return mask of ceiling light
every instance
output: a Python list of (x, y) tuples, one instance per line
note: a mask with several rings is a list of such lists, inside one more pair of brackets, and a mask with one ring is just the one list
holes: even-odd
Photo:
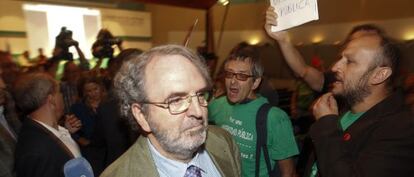
[(312, 43), (319, 43), (323, 41), (324, 37), (321, 35), (317, 35), (315, 36), (311, 39)]
[(414, 38), (414, 30), (412, 31), (406, 32), (403, 37), (404, 40), (413, 40)]
[(248, 41), (249, 44), (251, 45), (255, 45), (259, 43), (260, 43), (260, 38), (255, 36), (253, 37), (251, 37)]
[(224, 6), (228, 5), (229, 4), (229, 0), (219, 0), (219, 3)]

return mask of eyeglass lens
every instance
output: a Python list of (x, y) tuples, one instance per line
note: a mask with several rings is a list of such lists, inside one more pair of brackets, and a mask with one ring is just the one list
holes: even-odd
[(193, 97), (197, 97), (197, 100), (200, 106), (204, 106), (204, 107), (208, 105), (208, 101), (209, 93), (207, 92), (203, 92), (205, 93), (200, 93), (193, 95), (189, 95), (185, 97), (180, 98), (178, 101), (168, 103), (169, 105), (170, 112), (173, 114), (178, 114), (183, 112), (188, 109), (191, 103), (191, 101)]
[(244, 81), (245, 81), (250, 77), (252, 76), (246, 74), (240, 73), (235, 73), (227, 71), (225, 71), (225, 77), (230, 79), (234, 77), (235, 76), (237, 80)]

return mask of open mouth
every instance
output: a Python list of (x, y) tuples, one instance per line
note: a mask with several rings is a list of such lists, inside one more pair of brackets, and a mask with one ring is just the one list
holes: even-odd
[(343, 82), (339, 80), (337, 80), (332, 83), (334, 84), (342, 84)]
[(228, 91), (231, 97), (233, 97), (237, 96), (238, 92), (239, 94), (239, 89), (238, 88), (234, 88), (233, 86), (233, 88), (231, 87)]
[(331, 91), (336, 91), (334, 90), (339, 89), (343, 87), (343, 78), (339, 77), (341, 76), (336, 75), (335, 78), (335, 80), (330, 87)]
[(339, 76), (336, 74), (334, 78), (335, 79), (330, 86), (330, 89), (334, 89), (334, 88), (339, 86), (343, 84), (343, 79)]
[(335, 83), (342, 83), (343, 81), (343, 80), (340, 76), (336, 75), (335, 78), (334, 84)]

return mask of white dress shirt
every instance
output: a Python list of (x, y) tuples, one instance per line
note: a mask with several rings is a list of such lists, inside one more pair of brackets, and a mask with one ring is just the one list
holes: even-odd
[(80, 157), (81, 157), (80, 149), (79, 148), (77, 144), (72, 138), (68, 130), (65, 128), (58, 125), (58, 130), (44, 123), (33, 119), (33, 120), (37, 122), (47, 129), (51, 132), (62, 141), (71, 152), (75, 158)]

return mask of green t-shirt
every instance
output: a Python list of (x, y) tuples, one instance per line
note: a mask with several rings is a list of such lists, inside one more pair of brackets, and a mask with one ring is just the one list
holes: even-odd
[[(237, 104), (233, 105), (229, 104), (226, 97), (219, 98), (211, 102), (208, 108), (209, 110), (209, 121), (225, 129), (232, 134), (239, 147), (241, 155), (242, 171), (242, 177), (253, 177), (255, 173), (256, 137), (256, 115), (258, 110), (263, 104), (268, 102), (266, 98), (258, 96), (260, 97), (247, 103), (243, 104)], [(294, 137), (291, 123), (289, 118), (284, 111), (276, 107), (272, 107), (268, 114), (267, 131), (268, 140), (267, 140), (268, 148), (272, 166), (274, 166), (275, 160), (282, 160), (298, 154), (298, 148)], [(260, 176), (263, 177), (268, 176), (265, 160), (262, 152), (260, 160)]]
[[(345, 113), (340, 120), (340, 124), (342, 129), (345, 130), (357, 120), (365, 113), (363, 112), (359, 113), (355, 113), (355, 114), (350, 111), (349, 111)], [(312, 167), (312, 171), (310, 175), (310, 177), (315, 177), (318, 171), (316, 163), (314, 163)]]

